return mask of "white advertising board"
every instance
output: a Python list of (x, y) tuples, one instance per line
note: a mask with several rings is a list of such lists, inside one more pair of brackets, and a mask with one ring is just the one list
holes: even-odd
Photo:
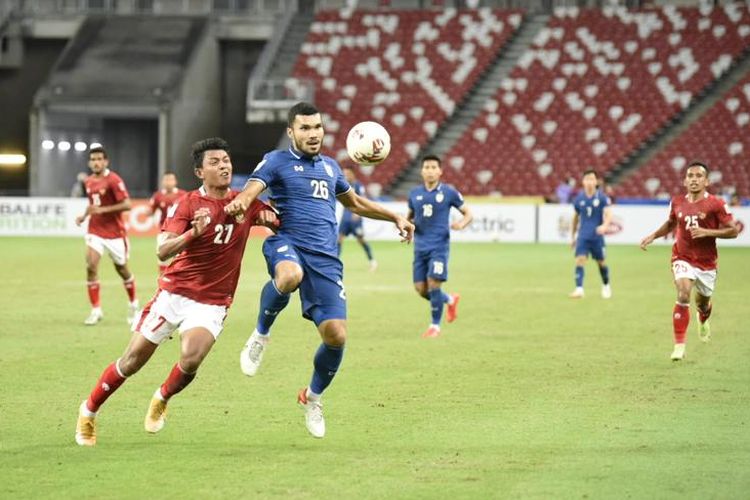
[[(638, 244), (644, 236), (657, 229), (668, 217), (668, 206), (612, 205), (613, 219), (610, 230), (606, 236), (607, 244)], [(571, 205), (555, 205), (551, 204), (539, 206), (539, 243), (569, 243), (571, 236), (570, 230), (574, 211)], [(750, 246), (750, 207), (732, 207), (732, 213), (739, 222), (742, 230), (737, 239), (719, 239), (719, 245), (730, 246)], [(672, 244), (671, 238), (658, 239), (654, 244)]]

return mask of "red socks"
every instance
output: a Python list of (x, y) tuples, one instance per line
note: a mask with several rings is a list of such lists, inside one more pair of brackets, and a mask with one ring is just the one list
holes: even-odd
[(88, 294), (90, 302), (93, 308), (100, 308), (100, 285), (99, 281), (91, 281), (87, 282)]
[(88, 398), (86, 406), (92, 412), (96, 412), (99, 408), (107, 399), (114, 392), (125, 382), (126, 378), (121, 375), (117, 368), (117, 361), (109, 365), (102, 373), (96, 385)]
[(162, 385), (159, 391), (166, 402), (174, 395), (183, 390), (186, 386), (190, 384), (195, 377), (197, 373), (185, 373), (181, 368), (178, 363), (176, 363), (170, 373), (166, 380)]
[(135, 280), (133, 275), (129, 279), (122, 281), (127, 293), (130, 303), (135, 302), (136, 298)]
[(704, 311), (699, 308), (698, 307), (699, 319), (700, 323), (704, 323), (708, 320), (711, 315), (712, 309), (712, 303), (709, 303), (709, 304), (706, 310)]
[(675, 344), (685, 343), (685, 338), (690, 318), (690, 314), (689, 305), (676, 303), (673, 310), (673, 320), (674, 338)]

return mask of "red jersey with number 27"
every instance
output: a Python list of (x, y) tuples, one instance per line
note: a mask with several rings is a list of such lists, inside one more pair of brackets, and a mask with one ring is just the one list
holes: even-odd
[(210, 212), (210, 222), (202, 234), (188, 242), (186, 248), (175, 257), (167, 269), (158, 280), (160, 288), (205, 304), (230, 306), (233, 299), (240, 273), (241, 264), (246, 243), (253, 223), (260, 212), (271, 208), (256, 199), (250, 207), (241, 222), (224, 212), (224, 207), (237, 196), (238, 192), (230, 192), (226, 198), (219, 200), (208, 196), (202, 187), (198, 190), (188, 192), (169, 209), (161, 231), (182, 234), (192, 227), (193, 214), (200, 208), (208, 208)]
[[(129, 197), (128, 191), (119, 175), (107, 168), (100, 176), (90, 175), (85, 181), (86, 192), (91, 206), (109, 206), (117, 204)], [(92, 214), (89, 219), (88, 233), (107, 239), (123, 238), (126, 233), (124, 223), (122, 219), (122, 212), (111, 212), (103, 214)]]
[(716, 269), (718, 255), (715, 237), (705, 237), (693, 239), (690, 230), (694, 228), (718, 229), (726, 226), (732, 222), (733, 218), (724, 200), (704, 192), (704, 197), (694, 202), (689, 201), (686, 195), (675, 196), (671, 199), (669, 220), (676, 224), (675, 242), (672, 249), (672, 261), (682, 260), (702, 270), (711, 270)]

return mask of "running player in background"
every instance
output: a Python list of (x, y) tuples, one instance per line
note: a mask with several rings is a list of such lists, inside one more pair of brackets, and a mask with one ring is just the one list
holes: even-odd
[[(450, 229), (461, 230), (468, 226), (474, 219), (462, 196), (454, 187), (440, 183), (442, 172), (440, 157), (429, 155), (422, 158), (421, 173), (424, 184), (415, 188), (410, 192), (408, 202), (409, 211), (407, 218), (415, 224), (415, 242), (413, 268), (413, 280), (415, 289), (419, 295), (428, 300), (431, 305), (431, 324), (423, 334), (422, 338), (432, 338), (440, 335), (440, 326), (444, 305), (447, 304), (446, 320), (450, 323), (456, 319), (460, 294), (446, 294), (441, 287), (448, 277), (448, 268), (450, 237)], [(454, 206), (464, 217), (460, 220), (450, 224), (450, 211)]]
[[(176, 175), (172, 171), (168, 171), (163, 174), (161, 182), (161, 188), (153, 194), (149, 201), (149, 205), (151, 210), (151, 216), (158, 210), (160, 214), (159, 227), (161, 229), (167, 217), (168, 209), (186, 192), (178, 187)], [(159, 274), (161, 275), (167, 269), (168, 262), (159, 260)]]
[(159, 280), (159, 289), (134, 324), (134, 333), (124, 354), (105, 369), (87, 400), (80, 405), (75, 440), (80, 446), (96, 445), (96, 419), (99, 408), (128, 378), (138, 372), (148, 361), (159, 345), (179, 330), (181, 337), (181, 355), (165, 381), (153, 394), (144, 422), (145, 430), (154, 434), (164, 427), (168, 400), (182, 390), (195, 378), (197, 370), (220, 334), (237, 286), (244, 249), (253, 223), (272, 227), (277, 224), (275, 213), (261, 201), (254, 201), (245, 215), (229, 216), (223, 209), (238, 193), (230, 191), (232, 167), (227, 143), (218, 137), (196, 142), (192, 148), (195, 173), (203, 182), (200, 188), (185, 195), (169, 211), (159, 239), (158, 254), (161, 259), (175, 257)]
[[(342, 216), (338, 231), (338, 256), (340, 257), (342, 249), (342, 245), (345, 238), (350, 235), (354, 235), (357, 241), (362, 247), (366, 254), (371, 272), (377, 270), (377, 262), (373, 257), (371, 247), (364, 237), (363, 223), (361, 217), (345, 207)], [(365, 197), (365, 191), (364, 187), (357, 179), (353, 168), (349, 166), (343, 168), (346, 179), (354, 191), (358, 196)]]
[(673, 324), (674, 348), (670, 358), (674, 361), (682, 360), (685, 356), (686, 334), (690, 318), (689, 304), (692, 290), (696, 289), (695, 300), (699, 335), (702, 341), (709, 342), (711, 334), (709, 320), (712, 310), (712, 298), (717, 276), (717, 263), (718, 255), (715, 238), (736, 238), (739, 233), (739, 229), (734, 221), (725, 201), (707, 192), (709, 167), (702, 162), (694, 161), (687, 168), (684, 183), (688, 194), (672, 197), (668, 219), (657, 230), (644, 238), (640, 245), (643, 250), (656, 239), (667, 235), (676, 229), (675, 242), (672, 248), (671, 264), (678, 298), (673, 309)]
[(325, 434), (321, 397), (334, 378), (342, 362), (347, 333), (347, 317), (346, 298), (343, 281), (343, 265), (338, 257), (337, 238), (336, 199), (358, 216), (393, 221), (404, 241), (411, 241), (414, 226), (403, 217), (355, 193), (345, 178), (339, 165), (334, 159), (320, 154), (324, 135), (321, 113), (311, 104), (302, 102), (295, 105), (288, 111), (287, 134), (292, 142), (289, 148), (268, 153), (258, 165), (241, 193), (224, 209), (230, 214), (242, 214), (265, 188), (272, 190), (272, 199), (283, 220), (277, 235), (267, 238), (262, 246), (271, 278), (262, 289), (257, 324), (240, 355), (240, 367), (245, 374), (251, 376), (256, 373), (268, 341), (271, 327), (275, 319), (288, 303), (292, 292), (299, 288), (303, 317), (314, 322), (322, 341), (315, 354), (313, 362), (314, 370), (309, 385), (299, 391), (298, 402), (304, 410), (306, 428), (314, 438), (322, 438)]
[(121, 213), (131, 209), (131, 202), (125, 184), (119, 175), (109, 169), (109, 161), (105, 148), (98, 147), (90, 149), (88, 165), (92, 173), (84, 181), (89, 204), (84, 214), (76, 218), (76, 223), (79, 227), (89, 217), (89, 223), (85, 238), (87, 249), (86, 257), (88, 294), (92, 309), (84, 324), (89, 326), (95, 325), (104, 318), (100, 300), (100, 286), (98, 270), (101, 257), (106, 251), (114, 263), (115, 269), (121, 277), (128, 296), (129, 304), (127, 316), (128, 323), (132, 322), (138, 308), (138, 301), (136, 297), (135, 279), (128, 267), (129, 245)]
[(583, 173), (582, 180), (583, 190), (572, 201), (575, 212), (572, 223), (572, 240), (571, 245), (575, 250), (575, 289), (569, 296), (573, 298), (584, 298), (584, 267), (590, 254), (597, 263), (603, 284), (601, 292), (601, 296), (606, 299), (611, 298), (612, 293), (610, 283), (609, 270), (605, 260), (605, 243), (604, 236), (612, 218), (610, 198), (597, 188), (598, 176), (594, 170), (587, 170)]

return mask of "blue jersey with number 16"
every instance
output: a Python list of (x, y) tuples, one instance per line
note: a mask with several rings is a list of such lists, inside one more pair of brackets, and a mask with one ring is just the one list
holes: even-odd
[(290, 148), (286, 150), (277, 150), (266, 154), (251, 175), (250, 180), (258, 181), (271, 190), (271, 199), (280, 213), (281, 225), (278, 234), (285, 236), (298, 248), (337, 257), (337, 236), (336, 197), (352, 189), (335, 159), (322, 155), (308, 157)]
[(428, 190), (424, 185), (415, 187), (409, 194), (408, 206), (414, 215), (415, 233), (415, 252), (442, 249), (448, 247), (450, 238), (450, 213), (451, 207), (460, 208), (464, 203), (463, 197), (454, 187), (441, 183), (432, 190)]

